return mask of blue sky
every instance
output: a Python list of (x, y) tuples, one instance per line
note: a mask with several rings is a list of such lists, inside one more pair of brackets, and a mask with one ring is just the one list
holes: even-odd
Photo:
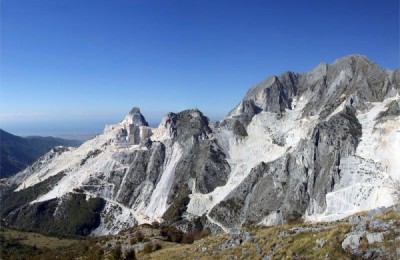
[(357, 1), (327, 0), (303, 1), (211, 1), (91, 0), (1, 0), (1, 8), (0, 127), (17, 134), (47, 134), (65, 132), (97, 132), (103, 130), (104, 125), (119, 122), (133, 106), (139, 106), (148, 121), (157, 124), (168, 111), (178, 112), (184, 109), (197, 107), (212, 119), (219, 120), (237, 104), (252, 85), (273, 74), (280, 74), (285, 71), (306, 72), (323, 61), (331, 62), (340, 57), (354, 53), (362, 53), (385, 68), (394, 69), (399, 67), (399, 1), (361, 0)]

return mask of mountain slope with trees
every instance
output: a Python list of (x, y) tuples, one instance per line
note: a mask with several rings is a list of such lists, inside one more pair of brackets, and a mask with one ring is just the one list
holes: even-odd
[(76, 147), (82, 143), (76, 140), (67, 140), (59, 138), (34, 136), (24, 137), (17, 136), (0, 129), (0, 140), (1, 148), (0, 152), (1, 156), (0, 161), (0, 178), (11, 176), (22, 170), (56, 146), (69, 146)]

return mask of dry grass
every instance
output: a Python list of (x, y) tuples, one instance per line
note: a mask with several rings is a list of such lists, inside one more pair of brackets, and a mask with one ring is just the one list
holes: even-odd
[(139, 255), (139, 259), (180, 259), (184, 258), (189, 259), (227, 259), (222, 257), (224, 255), (213, 254), (209, 251), (203, 252), (202, 248), (214, 248), (221, 244), (223, 241), (229, 237), (229, 235), (225, 234), (210, 236), (194, 242), (193, 244), (179, 244), (168, 242), (162, 244), (163, 248), (160, 250), (147, 255)]
[[(350, 229), (350, 225), (346, 224), (341, 224), (331, 227), (327, 227), (325, 230), (318, 232), (305, 231), (307, 232), (294, 233), (291, 229), (294, 225), (287, 225), (279, 227), (274, 227), (266, 229), (261, 229), (256, 233), (256, 237), (260, 238), (260, 241), (263, 246), (262, 248), (263, 254), (272, 254), (274, 259), (292, 259), (296, 257), (308, 259), (320, 259), (324, 258), (335, 259), (345, 259), (348, 257), (346, 252), (342, 250), (341, 245), (345, 235)], [(322, 246), (316, 242), (320, 239), (325, 242)], [(300, 225), (307, 228), (311, 225)], [(283, 232), (290, 235), (279, 235)]]
[(73, 239), (62, 239), (55, 237), (51, 237), (42, 235), (37, 233), (16, 231), (17, 230), (6, 229), (0, 233), (7, 239), (16, 239), (22, 244), (33, 246), (36, 246), (37, 248), (41, 248), (56, 249), (62, 247), (68, 247), (74, 244), (79, 242), (79, 240)]
[[(350, 232), (352, 225), (345, 220), (332, 223), (291, 223), (287, 225), (272, 227), (252, 227), (243, 230), (254, 234), (254, 241), (249, 241), (237, 246), (218, 251), (218, 247), (228, 239), (230, 235), (226, 234), (212, 236), (196, 241), (190, 245), (186, 245), (170, 243), (162, 249), (144, 256), (139, 256), (140, 259), (260, 259), (265, 255), (272, 256), (272, 259), (348, 259), (352, 257), (348, 251), (343, 250), (341, 245), (347, 233)], [(397, 235), (393, 232), (386, 233), (384, 242), (375, 244), (372, 247), (381, 247), (385, 248), (391, 252), (395, 252), (396, 248), (400, 247), (400, 241), (395, 239)], [(393, 211), (389, 211), (376, 216), (375, 219), (387, 220), (396, 220), (396, 228), (400, 222), (400, 215)], [(360, 248), (370, 248), (365, 237), (361, 243)], [(302, 232), (292, 230), (295, 227), (302, 227), (306, 230)], [(306, 228), (319, 227), (322, 229), (315, 231)], [(369, 212), (361, 212), (356, 215), (364, 215)]]
[[(240, 245), (236, 245), (229, 234), (212, 235), (196, 241), (192, 244), (184, 244), (171, 242), (161, 235), (160, 230), (144, 226), (127, 229), (116, 236), (105, 237), (95, 240), (87, 240), (92, 242), (87, 244), (87, 250), (78, 252), (95, 251), (91, 256), (96, 257), (110, 254), (114, 247), (122, 244), (132, 245), (131, 240), (133, 238), (149, 243), (148, 248), (154, 244), (161, 245), (155, 249), (139, 251), (136, 255), (138, 259), (254, 259), (260, 259), (267, 254), (273, 259), (348, 259), (352, 257), (349, 252), (342, 249), (341, 245), (352, 226), (345, 220), (331, 223), (293, 223), (272, 227), (258, 227), (254, 226), (241, 230), (253, 234), (253, 239), (244, 242)], [(69, 239), (61, 239), (43, 236), (39, 234), (6, 230), (2, 232), (3, 236), (18, 240), (24, 244), (51, 249), (55, 253), (79, 247), (84, 241)], [(398, 235), (396, 231), (400, 224), (400, 215), (392, 210), (373, 217), (384, 221), (395, 220), (394, 229), (385, 233), (385, 240), (381, 243), (369, 245), (365, 236), (359, 248), (366, 249), (372, 247), (384, 248), (390, 252), (396, 252), (396, 248), (400, 247), (400, 241), (396, 239)], [(110, 239), (115, 241), (115, 246), (111, 247), (105, 246)], [(228, 248), (220, 249), (222, 244), (234, 246)], [(100, 252), (103, 247), (104, 253)], [(65, 249), (56, 250), (61, 247)], [(231, 242), (226, 243), (227, 239)]]
[(383, 212), (385, 213), (377, 214), (378, 215), (374, 216), (374, 219), (379, 219), (387, 221), (390, 220), (397, 220), (395, 221), (400, 222), (400, 214), (399, 214), (394, 211), (390, 211), (386, 212)]
[[(163, 249), (147, 255), (140, 255), (140, 259), (232, 259), (236, 256), (239, 259), (260, 259), (263, 255), (272, 253), (274, 259), (292, 259), (295, 257), (302, 257), (306, 259), (319, 259), (323, 258), (334, 259), (347, 259), (349, 254), (340, 248), (345, 235), (350, 229), (350, 225), (346, 224), (340, 224), (322, 231), (314, 233), (310, 232), (299, 233), (287, 236), (278, 236), (282, 232), (290, 233), (290, 229), (295, 225), (290, 225), (266, 228), (252, 229), (256, 241), (248, 241), (241, 245), (222, 250), (216, 250), (230, 236), (226, 234), (213, 236), (197, 241), (191, 245), (184, 245), (171, 243), (167, 246), (163, 245)], [(326, 242), (321, 248), (316, 241), (323, 238)], [(262, 248), (261, 254), (257, 254), (257, 246)]]

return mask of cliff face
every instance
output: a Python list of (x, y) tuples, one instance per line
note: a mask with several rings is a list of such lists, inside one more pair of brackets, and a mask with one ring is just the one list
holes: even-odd
[[(24, 214), (35, 205), (42, 205), (44, 212), (58, 212), (59, 207), (68, 212), (66, 206), (74, 196), (100, 199), (94, 208), (86, 207), (100, 220), (89, 223), (87, 232), (97, 235), (114, 233), (125, 227), (139, 223), (156, 221), (170, 223), (187, 230), (209, 227), (214, 230), (235, 228), (242, 225), (253, 224), (273, 225), (301, 218), (309, 220), (331, 220), (345, 217), (355, 212), (393, 204), (391, 183), (400, 177), (400, 109), (400, 70), (386, 71), (358, 54), (339, 59), (332, 64), (321, 64), (307, 74), (286, 73), (269, 78), (250, 89), (238, 106), (232, 110), (224, 120), (214, 123), (197, 110), (186, 110), (179, 113), (168, 113), (157, 128), (150, 128), (139, 109), (134, 108), (120, 124), (107, 126), (104, 132), (75, 149), (62, 149), (54, 150), (17, 175), (7, 180), (7, 185), (3, 187), (3, 200), (13, 200), (30, 189), (34, 195), (2, 213), (7, 223), (16, 226), (21, 225), (17, 214)], [(46, 189), (36, 190), (51, 177), (54, 182)], [(35, 214), (27, 214), (35, 219)]]

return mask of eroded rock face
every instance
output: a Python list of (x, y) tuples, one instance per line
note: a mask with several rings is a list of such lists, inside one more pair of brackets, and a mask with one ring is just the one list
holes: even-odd
[(131, 110), (125, 118), (124, 120), (127, 124), (131, 125), (144, 126), (149, 126), (143, 115), (141, 113), (139, 108), (135, 107), (131, 109)]
[(155, 221), (171, 223), (184, 230), (191, 230), (193, 225), (227, 230), (248, 224), (275, 225), (302, 218), (313, 221), (339, 219), (358, 211), (394, 204), (389, 182), (400, 178), (398, 157), (400, 153), (400, 127), (399, 99), (400, 72), (383, 70), (363, 56), (353, 55), (336, 60), (333, 64), (323, 63), (304, 75), (290, 72), (268, 78), (250, 89), (242, 101), (222, 121), (213, 123), (197, 109), (186, 110), (179, 113), (168, 113), (157, 128), (150, 128), (138, 108), (133, 108), (120, 124), (107, 126), (104, 132), (76, 149), (61, 149), (52, 151), (24, 171), (7, 181), (8, 188), (15, 184), (16, 189), (12, 196), (61, 173), (63, 177), (50, 189), (16, 205), (12, 211), (3, 214), (10, 225), (19, 226), (20, 220), (9, 216), (32, 212), (32, 205), (54, 200), (62, 200), (73, 194), (103, 199), (105, 204), (100, 215), (101, 220), (92, 232), (97, 235), (115, 233), (126, 226)]

